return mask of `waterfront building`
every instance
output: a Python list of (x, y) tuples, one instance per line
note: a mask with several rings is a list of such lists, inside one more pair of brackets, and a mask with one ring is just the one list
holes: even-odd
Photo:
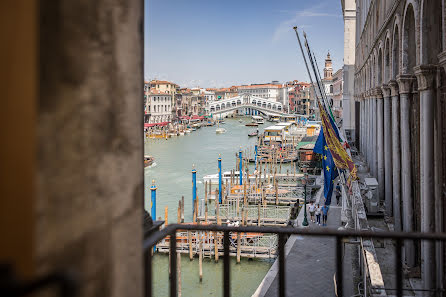
[(274, 101), (280, 102), (280, 90), (283, 86), (280, 84), (275, 84), (269, 83), (271, 84), (255, 84), (238, 86), (237, 91), (238, 89), (238, 95), (249, 94), (258, 97), (271, 100), (276, 100)]
[(215, 101), (215, 89), (207, 88), (208, 89), (204, 89), (203, 91), (204, 97), (205, 95), (205, 99), (206, 105), (208, 102), (212, 102)]
[(220, 88), (215, 90), (215, 92), (214, 99), (217, 101), (226, 99), (233, 98), (238, 96), (237, 89), (237, 87), (233, 86), (229, 88)]
[(343, 70), (341, 67), (333, 76), (332, 83), (333, 87), (332, 102), (332, 110), (333, 114), (336, 118), (337, 122), (341, 119), (342, 119), (342, 114), (343, 108), (342, 110), (343, 89)]
[(302, 115), (308, 115), (312, 114), (312, 109), (310, 109), (310, 88), (311, 84), (303, 82), (294, 81), (293, 84), (287, 83), (287, 85), (291, 86), (288, 95), (289, 99), (290, 113), (294, 113)]
[[(345, 33), (343, 113), (345, 130), (355, 130), (355, 142), (370, 169), (370, 174), (378, 180), (380, 201), (384, 207), (386, 216), (393, 222), (395, 231), (445, 232), (446, 223), (446, 156), (443, 149), (446, 138), (446, 122), (444, 118), (446, 107), (445, 88), (446, 46), (445, 21), (445, 0), (413, 0), (363, 1), (341, 0), (344, 15)], [(411, 273), (422, 280), (422, 289), (429, 290), (445, 287), (445, 246), (431, 242), (404, 242), (405, 264)], [(354, 84), (350, 84), (353, 75)]]
[(151, 80), (149, 86), (150, 86), (150, 90), (154, 90), (162, 92), (168, 94), (172, 94), (172, 95), (177, 93), (179, 89), (179, 86), (176, 84), (168, 81), (156, 80)]
[(149, 107), (149, 94), (150, 86), (149, 82), (145, 81), (144, 82), (144, 99), (143, 103), (144, 113), (144, 123), (149, 123), (150, 116)]
[(173, 98), (175, 97), (171, 94), (169, 94), (153, 89), (149, 93), (149, 95), (146, 109), (149, 116), (148, 123), (153, 123), (172, 122), (172, 114)]

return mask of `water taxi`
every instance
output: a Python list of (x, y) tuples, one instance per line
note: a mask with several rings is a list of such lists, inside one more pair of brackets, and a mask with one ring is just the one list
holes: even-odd
[(252, 116), (252, 122), (256, 122), (258, 124), (264, 124), (264, 120), (263, 117), (259, 116)]
[(144, 167), (148, 167), (152, 165), (154, 162), (154, 158), (152, 156), (146, 155), (144, 157)]
[(226, 133), (226, 129), (224, 128), (219, 127), (219, 128), (216, 129), (216, 134), (219, 134)]

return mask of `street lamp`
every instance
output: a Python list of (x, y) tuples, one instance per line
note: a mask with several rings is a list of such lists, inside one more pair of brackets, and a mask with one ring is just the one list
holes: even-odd
[(305, 227), (309, 225), (308, 223), (307, 216), (307, 188), (306, 190), (307, 184), (307, 169), (305, 165), (302, 169), (304, 173), (304, 177), (301, 181), (304, 185), (304, 218), (302, 224), (302, 226), (306, 226)]

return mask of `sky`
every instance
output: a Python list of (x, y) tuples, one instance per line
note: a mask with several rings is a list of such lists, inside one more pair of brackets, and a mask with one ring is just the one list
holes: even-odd
[(342, 67), (343, 59), (343, 20), (340, 0), (162, 0), (145, 0), (144, 39), (144, 72), (145, 80), (158, 79), (172, 81), (183, 87), (227, 87), (235, 85), (270, 82), (274, 80), (284, 82), (292, 80), (309, 81), (294, 31), (292, 27), (297, 25), (301, 33), (305, 30), (310, 45), (316, 56), (321, 73), (327, 52), (331, 54), (334, 72)]

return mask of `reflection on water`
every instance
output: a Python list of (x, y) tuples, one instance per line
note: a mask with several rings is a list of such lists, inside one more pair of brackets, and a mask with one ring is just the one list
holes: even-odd
[[(193, 296), (223, 296), (223, 258), (216, 264), (213, 259), (203, 259), (203, 279), (201, 284), (199, 280), (199, 274), (198, 257), (190, 261), (188, 255), (181, 256), (181, 268), (182, 296), (186, 297)], [(272, 264), (272, 261), (264, 260), (250, 260), (242, 258), (240, 264), (236, 264), (235, 258), (232, 258), (230, 267), (231, 279), (231, 296), (251, 296), (255, 291)], [(154, 297), (160, 297), (169, 296), (168, 270), (169, 260), (167, 255), (156, 255), (153, 260), (153, 266), (154, 272), (153, 276), (154, 292)]]

